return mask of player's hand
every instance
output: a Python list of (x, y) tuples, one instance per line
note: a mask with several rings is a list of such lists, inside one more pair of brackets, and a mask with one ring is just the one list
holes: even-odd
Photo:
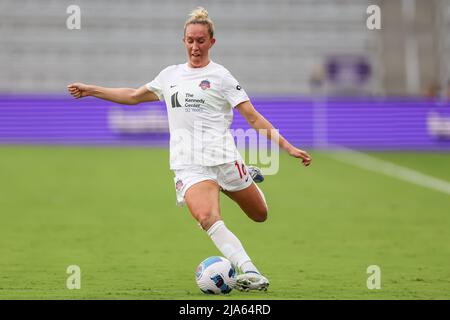
[(88, 85), (81, 83), (74, 83), (67, 86), (69, 92), (74, 98), (78, 99), (89, 95), (89, 89), (90, 89)]
[(301, 159), (304, 166), (309, 166), (311, 163), (312, 159), (310, 155), (305, 151), (297, 148), (292, 148), (292, 149), (288, 151), (289, 155), (293, 156), (293, 157)]

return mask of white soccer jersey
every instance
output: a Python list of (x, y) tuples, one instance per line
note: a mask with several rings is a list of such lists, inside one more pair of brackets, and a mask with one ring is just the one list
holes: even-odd
[(152, 81), (146, 84), (147, 89), (155, 93), (160, 99), (165, 101), (168, 115), (170, 134), (170, 169), (181, 169), (191, 165), (213, 166), (241, 159), (229, 129), (233, 118), (233, 108), (242, 102), (249, 100), (248, 96), (228, 70), (219, 64), (210, 61), (208, 65), (202, 68), (190, 68), (187, 63), (167, 67)]

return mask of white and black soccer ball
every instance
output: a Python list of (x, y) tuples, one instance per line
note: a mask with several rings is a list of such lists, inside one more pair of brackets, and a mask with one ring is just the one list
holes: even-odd
[(196, 282), (201, 291), (207, 294), (227, 294), (233, 289), (236, 283), (236, 270), (229, 260), (223, 257), (217, 256), (213, 256), (206, 259), (199, 264), (196, 270)]

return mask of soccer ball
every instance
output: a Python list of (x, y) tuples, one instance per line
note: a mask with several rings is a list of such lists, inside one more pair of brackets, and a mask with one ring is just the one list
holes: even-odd
[(231, 292), (236, 283), (236, 270), (229, 260), (223, 257), (217, 256), (213, 256), (206, 259), (199, 264), (196, 270), (196, 282), (201, 291), (207, 294), (225, 294)]

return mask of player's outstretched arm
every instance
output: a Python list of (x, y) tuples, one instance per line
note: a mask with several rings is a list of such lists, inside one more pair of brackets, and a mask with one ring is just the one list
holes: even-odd
[(282, 149), (286, 150), (289, 154), (294, 157), (302, 160), (303, 165), (307, 166), (311, 164), (312, 159), (310, 155), (305, 151), (297, 148), (292, 145), (280, 134), (278, 132), (269, 121), (264, 118), (254, 107), (250, 101), (245, 101), (236, 106), (237, 109), (250, 125), (253, 128), (263, 135), (268, 139), (277, 143)]
[(67, 86), (68, 90), (71, 95), (77, 99), (88, 96), (91, 96), (121, 104), (134, 105), (143, 102), (148, 102), (155, 101), (159, 100), (158, 96), (154, 93), (150, 91), (144, 86), (137, 89), (129, 88), (107, 88), (94, 85), (90, 85), (82, 83), (74, 83)]

